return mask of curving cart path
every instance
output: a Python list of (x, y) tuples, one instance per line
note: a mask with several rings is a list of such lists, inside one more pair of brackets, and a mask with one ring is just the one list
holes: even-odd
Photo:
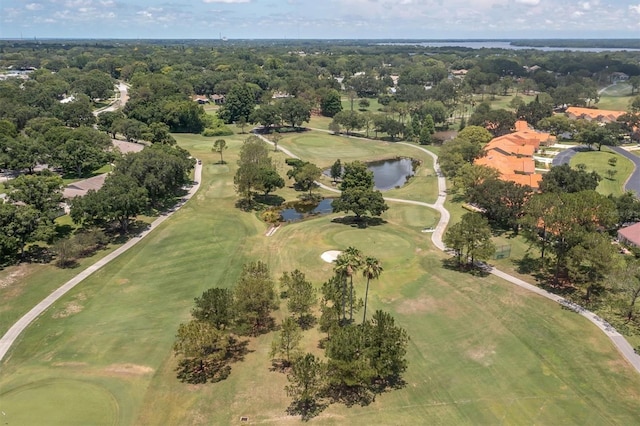
[[(592, 323), (607, 335), (617, 349), (636, 371), (640, 374), (640, 357), (624, 337), (602, 318), (578, 305), (563, 298), (506, 273), (495, 268), (491, 268), (488, 272), (526, 290), (553, 301), (581, 315)], [(405, 145), (425, 152), (434, 159), (434, 169), (437, 175), (439, 193), (436, 202), (432, 204), (418, 201), (384, 197), (386, 201), (417, 205), (437, 210), (441, 216), (438, 224), (432, 235), (432, 242), (439, 250), (448, 251), (442, 239), (450, 218), (450, 214), (444, 206), (446, 198), (446, 180), (439, 167), (437, 155), (426, 149), (409, 143), (397, 142), (399, 144)], [(339, 193), (339, 190), (317, 182), (320, 187), (329, 191)], [(294, 158), (300, 158), (290, 151), (279, 146), (279, 150)], [(263, 136), (257, 135), (264, 141), (272, 145), (274, 144)]]
[(610, 149), (634, 162), (634, 170), (625, 183), (624, 186), (625, 191), (630, 191), (635, 192), (636, 196), (640, 197), (640, 157), (620, 147), (609, 147)]
[[(42, 301), (15, 323), (0, 340), (0, 361), (4, 357), (11, 346), (28, 325), (40, 315), (57, 300), (83, 280), (137, 243), (168, 218), (173, 212), (156, 219), (147, 230), (70, 280)], [(488, 272), (526, 290), (556, 302), (579, 314), (594, 324), (608, 336), (614, 345), (636, 371), (640, 373), (640, 358), (626, 339), (605, 321), (593, 313), (563, 298), (508, 274), (495, 268), (491, 268)], [(434, 169), (437, 173), (439, 194), (436, 202), (432, 204), (418, 201), (384, 197), (388, 201), (417, 205), (435, 209), (440, 212), (441, 217), (432, 236), (432, 240), (435, 246), (443, 251), (448, 251), (442, 240), (447, 225), (451, 216), (444, 206), (446, 198), (446, 179), (442, 174), (435, 154), (421, 147), (403, 142), (399, 143), (425, 152), (434, 159)], [(196, 164), (195, 182), (185, 199), (189, 199), (196, 193), (200, 185), (201, 179), (202, 165)], [(282, 152), (294, 158), (300, 158), (286, 148), (278, 147)], [(317, 182), (320, 187), (333, 192), (341, 192), (336, 189)], [(275, 145), (261, 134), (256, 135), (268, 144)]]
[(128, 241), (123, 245), (83, 271), (57, 289), (39, 303), (15, 323), (0, 339), (0, 361), (2, 360), (10, 348), (23, 331), (39, 316), (54, 303), (85, 279), (131, 248), (165, 221), (199, 190), (202, 174), (202, 165), (196, 162), (194, 177), (195, 180), (188, 193), (183, 198), (184, 202), (180, 203), (175, 210), (169, 212), (159, 217), (144, 231), (137, 236)]

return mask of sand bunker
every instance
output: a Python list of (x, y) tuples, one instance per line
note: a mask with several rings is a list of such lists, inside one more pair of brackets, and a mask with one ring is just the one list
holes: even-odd
[(321, 257), (325, 262), (329, 263), (333, 263), (342, 252), (337, 250), (332, 250), (322, 253)]

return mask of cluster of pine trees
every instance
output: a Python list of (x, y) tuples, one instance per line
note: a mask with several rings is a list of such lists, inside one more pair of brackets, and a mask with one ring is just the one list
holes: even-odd
[[(332, 402), (368, 404), (375, 395), (387, 389), (402, 386), (402, 374), (407, 368), (406, 349), (409, 338), (405, 330), (396, 324), (391, 314), (378, 310), (367, 320), (367, 304), (369, 283), (380, 276), (383, 270), (379, 261), (372, 257), (364, 257), (359, 250), (350, 247), (339, 256), (334, 267), (334, 275), (321, 286), (319, 308), (317, 290), (300, 269), (283, 273), (280, 279), (280, 299), (286, 301), (287, 316), (276, 326), (271, 313), (280, 306), (274, 282), (265, 263), (258, 262), (245, 265), (238, 281), (233, 289), (211, 288), (196, 298), (191, 320), (180, 325), (173, 349), (178, 358), (177, 376), (180, 380), (191, 383), (215, 382), (226, 379), (231, 371), (231, 363), (242, 359), (246, 351), (247, 337), (275, 331), (270, 354), (272, 368), (287, 374), (288, 385), (284, 389), (293, 400), (287, 411), (307, 419), (316, 415)], [(327, 335), (317, 346), (324, 348), (324, 353), (306, 352), (301, 347), (303, 332), (316, 326)], [(366, 281), (364, 300), (357, 297), (354, 278), (360, 270)], [(356, 321), (355, 316), (362, 310), (362, 321)]]

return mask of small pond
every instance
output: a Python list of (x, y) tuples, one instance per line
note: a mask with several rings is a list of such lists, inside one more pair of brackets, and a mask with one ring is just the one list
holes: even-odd
[(372, 171), (374, 175), (374, 188), (382, 191), (388, 190), (403, 186), (410, 177), (414, 175), (412, 159), (408, 158), (396, 158), (398, 159), (393, 159), (367, 163), (368, 169)]
[(318, 215), (332, 213), (332, 206), (333, 198), (325, 198), (317, 204), (315, 203), (309, 204), (311, 203), (296, 202), (288, 203), (288, 208), (282, 210), (281, 212), (282, 220), (286, 222), (300, 220), (308, 216)]
[[(372, 171), (374, 175), (374, 188), (381, 191), (389, 190), (398, 187), (402, 187), (410, 177), (414, 175), (413, 162), (412, 158), (397, 158), (366, 163), (368, 169)], [(330, 176), (330, 170), (326, 170), (323, 172), (326, 176)]]

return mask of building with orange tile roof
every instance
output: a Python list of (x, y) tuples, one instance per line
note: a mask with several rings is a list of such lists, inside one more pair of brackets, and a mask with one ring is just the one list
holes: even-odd
[(549, 133), (543, 133), (530, 129), (527, 121), (517, 121), (516, 126), (516, 132), (492, 139), (484, 148), (486, 155), (475, 160), (475, 164), (496, 168), (500, 174), (500, 179), (530, 186), (537, 189), (542, 178), (541, 174), (535, 173), (535, 162), (533, 155), (541, 144), (546, 144), (554, 140)]
[(636, 223), (632, 225), (622, 228), (617, 231), (618, 237), (618, 241), (625, 244), (640, 247), (640, 223)]
[(606, 110), (587, 108), (573, 107), (569, 107), (566, 111), (567, 116), (571, 119), (584, 119), (590, 121), (595, 121), (601, 123), (607, 123), (616, 121), (620, 116), (626, 113), (625, 111)]

